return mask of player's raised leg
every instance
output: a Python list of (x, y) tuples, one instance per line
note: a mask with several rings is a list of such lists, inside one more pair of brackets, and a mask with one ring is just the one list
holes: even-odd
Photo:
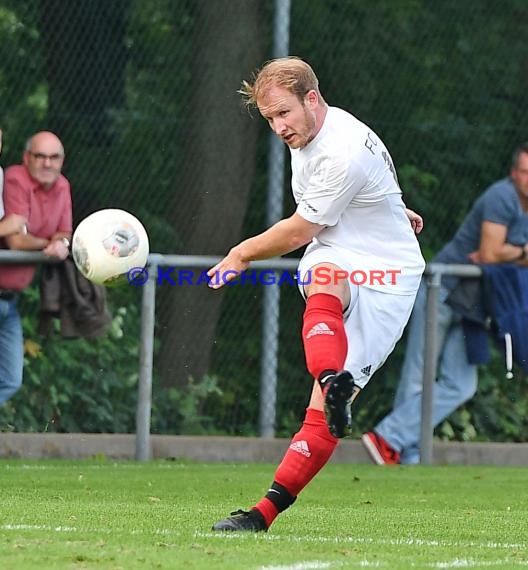
[[(303, 340), (307, 369), (320, 385), (323, 395), (323, 408), (330, 432), (335, 437), (340, 438), (350, 434), (351, 426), (351, 417), (350, 406), (360, 390), (356, 385), (351, 373), (343, 370), (348, 350), (349, 340), (346, 335), (344, 324), (344, 313), (357, 303), (358, 285), (352, 287), (349, 280), (345, 278), (346, 272), (336, 264), (324, 262), (313, 265), (309, 271), (313, 277), (303, 286), (307, 300), (306, 307), (303, 318)], [(324, 275), (325, 279), (319, 279), (317, 275)]]
[[(337, 445), (339, 438), (347, 434), (351, 423), (350, 405), (359, 391), (350, 373), (342, 370), (347, 356), (348, 344), (343, 324), (343, 310), (352, 302), (348, 283), (333, 283), (322, 285), (314, 281), (306, 287), (307, 304), (303, 319), (303, 339), (308, 370), (315, 379), (309, 404), (301, 429), (293, 437), (282, 461), (275, 472), (274, 479), (264, 498), (248, 511), (235, 511), (228, 517), (214, 524), (213, 531), (266, 531), (280, 513), (292, 505), (300, 492), (313, 478), (328, 461)], [(327, 263), (324, 268), (338, 271), (339, 267)]]

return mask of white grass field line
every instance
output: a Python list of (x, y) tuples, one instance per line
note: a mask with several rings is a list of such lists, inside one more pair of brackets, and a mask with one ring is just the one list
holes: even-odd
[[(106, 469), (110, 466), (115, 469), (124, 470), (142, 470), (146, 464), (129, 462), (127, 459), (120, 462), (114, 461), (103, 461), (100, 463), (90, 463), (79, 460), (78, 463), (65, 466), (61, 464), (42, 464), (38, 463), (30, 464), (25, 463), (21, 464), (5, 463), (5, 458), (0, 458), (0, 469), (10, 470), (39, 471), (52, 471), (69, 469), (78, 471), (89, 470), (96, 470)], [(164, 470), (185, 469), (189, 467), (186, 463), (166, 462), (164, 463), (155, 463), (151, 465), (157, 469)]]
[[(368, 544), (374, 546), (378, 545), (431, 547), (435, 548), (444, 547), (454, 547), (461, 548), (468, 547), (497, 550), (502, 549), (509, 550), (513, 548), (524, 550), (528, 547), (527, 543), (471, 542), (431, 541), (419, 539), (384, 539), (352, 538), (348, 539), (336, 538), (321, 538), (290, 536), (274, 536), (250, 533), (246, 534), (228, 533), (208, 533), (196, 532), (193, 537), (200, 538), (243, 539), (255, 539), (291, 542), (314, 542), (338, 544), (345, 543)], [(0, 524), (0, 531), (18, 532), (23, 531), (39, 531), (49, 533), (113, 534), (146, 535), (150, 534), (168, 536), (182, 536), (181, 532), (164, 529), (156, 529), (152, 531), (146, 531), (139, 529), (130, 530), (111, 528), (82, 528), (70, 526), (62, 526), (18, 524)], [(505, 568), (528, 567), (528, 560), (505, 559), (489, 561), (479, 560), (472, 558), (458, 558), (451, 560), (420, 564), (420, 568), (444, 569), (501, 567)], [(255, 570), (325, 570), (342, 567), (345, 563), (337, 561), (301, 561), (287, 565), (259, 566)], [(358, 561), (347, 560), (346, 564), (347, 568), (390, 568), (391, 562), (373, 561), (363, 559)], [(409, 569), (416, 567), (414, 563), (408, 562)]]
[[(398, 538), (390, 539), (362, 537), (334, 537), (293, 536), (267, 535), (258, 535), (264, 540), (274, 540), (290, 542), (307, 542), (345, 544), (367, 544), (385, 546), (407, 546), (434, 547), (443, 548), (447, 547), (464, 548), (479, 548), (496, 550), (505, 549), (505, 550), (516, 549), (524, 550), (528, 549), (528, 543), (506, 543), (498, 542), (452, 541), (430, 540), (415, 538)], [(196, 532), (195, 536), (242, 539), (252, 536), (251, 534), (225, 533), (204, 533)]]
[[(278, 535), (247, 533), (221, 533), (196, 531), (193, 536), (197, 538), (212, 538), (224, 540), (240, 540), (257, 539), (273, 541), (294, 542), (303, 542), (341, 544), (358, 544), (378, 546), (414, 546), (436, 548), (475, 548), (495, 550), (506, 550), (517, 549), (523, 551), (528, 550), (528, 542), (517, 543), (462, 541), (428, 540), (416, 538), (396, 538), (390, 539), (362, 537), (316, 537), (310, 536)], [(126, 529), (102, 527), (79, 527), (63, 525), (31, 525), (22, 523), (0, 524), (0, 531), (38, 531), (64, 533), (73, 533), (77, 532), (92, 534), (123, 533), (135, 535), (151, 534), (171, 536), (182, 536), (181, 532), (170, 529), (156, 529), (152, 531), (137, 529), (130, 530)]]
[[(312, 561), (310, 562), (300, 562), (289, 565), (259, 566), (256, 570), (327, 570), (327, 569), (343, 567), (345, 562), (334, 562)], [(350, 563), (350, 561), (346, 562), (346, 567), (348, 568), (352, 567), (365, 568), (379, 568), (384, 566), (384, 564), (377, 561), (373, 562), (366, 560), (361, 560)]]
[(463, 559), (458, 558), (447, 562), (439, 562), (427, 564), (425, 565), (429, 567), (439, 569), (462, 568), (471, 568), (476, 567), (480, 568), (485, 567), (502, 567), (506, 568), (519, 567), (524, 567), (528, 566), (528, 561), (507, 559), (491, 561), (482, 561), (471, 559)]
[[(363, 544), (375, 546), (400, 546), (442, 548), (475, 548), (497, 550), (505, 550), (518, 549), (524, 551), (528, 548), (528, 543), (520, 543), (444, 541), (416, 539), (378, 539), (354, 537), (348, 538), (336, 538), (265, 535), (252, 533), (245, 534), (229, 533), (211, 533), (195, 532), (193, 536), (197, 538), (209, 538), (233, 540), (255, 539), (290, 542), (316, 542), (324, 544)], [(146, 531), (139, 529), (128, 530), (116, 528), (87, 528), (57, 525), (4, 524), (0, 526), (0, 531), (18, 532), (23, 531), (37, 531), (49, 533), (114, 534), (144, 535), (183, 536), (181, 532), (168, 529), (156, 529), (152, 531)], [(457, 558), (452, 560), (421, 564), (421, 566), (436, 569), (448, 569), (484, 567), (506, 567), (510, 568), (519, 567), (528, 567), (528, 560), (519, 560), (507, 559), (490, 561), (478, 560), (471, 558)], [(255, 570), (325, 570), (342, 566), (342, 562), (308, 561), (300, 561), (290, 565), (272, 566), (260, 566)], [(391, 564), (380, 561), (370, 561), (365, 559), (356, 561), (347, 560), (347, 567), (368, 568), (388, 568)], [(409, 563), (410, 568), (415, 567), (414, 563)]]
[(128, 530), (117, 528), (104, 528), (82, 527), (62, 526), (40, 525), (18, 524), (5, 524), (0, 526), (0, 531), (36, 531), (62, 533), (104, 534), (117, 534), (142, 535), (151, 535), (149, 534), (168, 536), (168, 535), (181, 536), (181, 532), (165, 529), (156, 529), (153, 531), (146, 531), (138, 529)]
[[(453, 560), (445, 562), (421, 563), (418, 566), (411, 562), (407, 562), (409, 568), (420, 567), (418, 568), (446, 569), (496, 567), (508, 568), (528, 566), (528, 561), (513, 561), (510, 559), (491, 561), (482, 561), (471, 559), (463, 559), (457, 558)], [(287, 565), (259, 566), (255, 570), (325, 570), (344, 566), (345, 562), (328, 562), (316, 561), (314, 562), (300, 562)], [(347, 560), (346, 565), (347, 568), (391, 568), (391, 562), (369, 561), (364, 559), (359, 561)]]
[(284, 565), (262, 566), (258, 567), (257, 570), (323, 570), (331, 568), (337, 566), (331, 562), (315, 561), (308, 562), (299, 562), (288, 565)]

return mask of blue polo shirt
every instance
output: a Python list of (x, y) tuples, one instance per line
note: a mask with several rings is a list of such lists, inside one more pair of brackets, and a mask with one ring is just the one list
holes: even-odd
[[(507, 234), (506, 241), (511, 244), (521, 246), (528, 242), (528, 216), (523, 210), (516, 189), (509, 177), (498, 181), (491, 185), (475, 202), (451, 241), (446, 244), (434, 258), (432, 262), (456, 264), (465, 264), (472, 263), (467, 256), (478, 249), (480, 244), (482, 222), (487, 221), (507, 226)], [(455, 286), (459, 278), (446, 276), (443, 280), (443, 284), (450, 290)]]

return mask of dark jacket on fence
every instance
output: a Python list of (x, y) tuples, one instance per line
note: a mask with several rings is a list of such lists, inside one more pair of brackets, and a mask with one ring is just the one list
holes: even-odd
[(513, 360), (521, 367), (524, 372), (528, 374), (528, 270), (515, 264), (482, 264), (482, 278), (463, 278), (447, 299), (447, 303), (462, 315), (468, 359), (471, 364), (481, 364), (489, 362), (491, 355), (489, 347), (489, 333), (504, 348), (507, 335), (511, 338)]
[(40, 283), (40, 312), (39, 333), (48, 334), (51, 329), (53, 318), (60, 318), (60, 328), (61, 336), (65, 338), (95, 338), (103, 334), (109, 329), (112, 319), (106, 305), (106, 292), (104, 287), (93, 283), (86, 279), (77, 269), (72, 259), (68, 258), (62, 263), (43, 265)]

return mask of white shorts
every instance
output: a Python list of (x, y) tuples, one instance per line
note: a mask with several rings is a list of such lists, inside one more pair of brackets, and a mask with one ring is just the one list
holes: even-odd
[[(376, 370), (380, 368), (394, 349), (395, 345), (402, 335), (411, 313), (416, 295), (391, 294), (389, 286), (385, 292), (354, 284), (349, 279), (351, 302), (344, 314), (344, 324), (348, 345), (348, 349), (344, 368), (351, 373), (357, 385), (362, 388), (366, 385)], [(328, 248), (312, 250), (299, 263), (298, 274), (302, 282), (306, 281), (308, 270), (320, 263), (332, 263), (349, 272), (355, 270), (342, 257)], [(304, 298), (303, 285), (299, 282), (299, 288)]]

